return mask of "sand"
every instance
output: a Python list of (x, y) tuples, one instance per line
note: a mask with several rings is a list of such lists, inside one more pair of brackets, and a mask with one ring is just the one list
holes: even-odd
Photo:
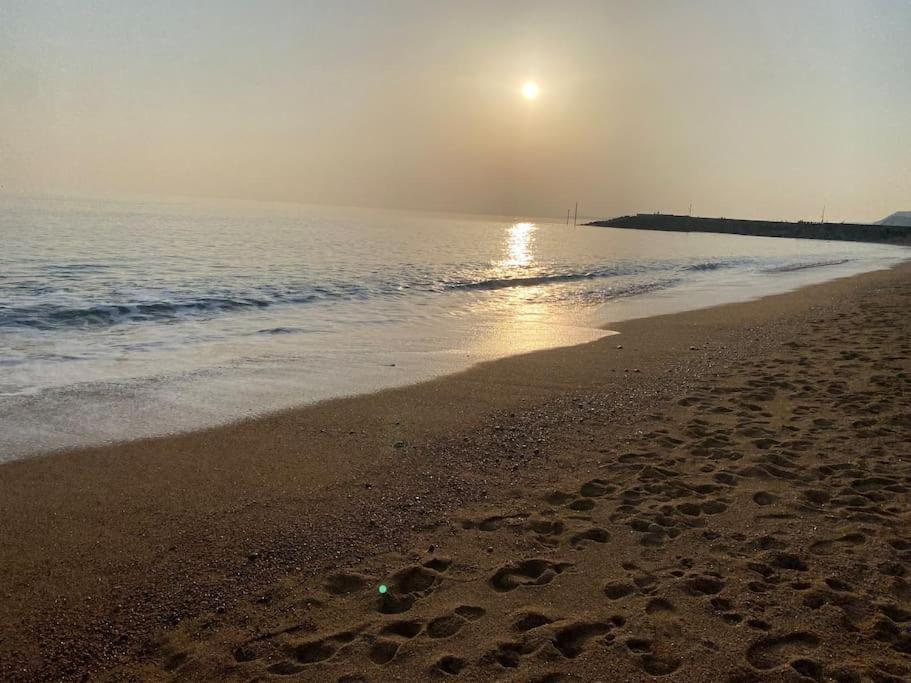
[(383, 680), (668, 681), (906, 680), (911, 674), (911, 507), (911, 412), (909, 408), (911, 265), (755, 301), (616, 325), (620, 334), (590, 344), (507, 359), (421, 385), (313, 406), (203, 432), (46, 456), (0, 465), (0, 679), (379, 681)]

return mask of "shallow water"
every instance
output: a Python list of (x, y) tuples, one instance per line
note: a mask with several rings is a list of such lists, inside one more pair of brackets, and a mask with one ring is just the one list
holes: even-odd
[(756, 297), (839, 276), (888, 266), (906, 257), (908, 249), (878, 245), (571, 227), (547, 221), (252, 203), (98, 201), (3, 198), (0, 207), (0, 461), (44, 450), (185, 430), (294, 405), (418, 381), (504, 355), (594, 340), (605, 333), (599, 326), (614, 321)]

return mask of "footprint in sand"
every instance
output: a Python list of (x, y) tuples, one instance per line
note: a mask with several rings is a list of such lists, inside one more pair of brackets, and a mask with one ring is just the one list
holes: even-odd
[(328, 592), (334, 595), (344, 595), (360, 591), (367, 587), (371, 581), (370, 577), (362, 574), (351, 572), (338, 572), (329, 576), (326, 581), (325, 587)]
[(467, 621), (458, 615), (453, 613), (438, 617), (430, 621), (427, 626), (426, 632), (429, 637), (435, 639), (447, 638), (458, 632)]
[(423, 563), (424, 567), (440, 573), (444, 572), (452, 565), (452, 561), (450, 558), (440, 557), (435, 557)]
[(568, 507), (574, 511), (583, 512), (589, 511), (595, 508), (596, 504), (591, 498), (580, 498), (571, 502)]
[(388, 591), (380, 597), (377, 611), (386, 614), (397, 614), (409, 611), (417, 598), (427, 596), (442, 580), (441, 572), (445, 571), (451, 565), (451, 561), (446, 558), (434, 558), (421, 565), (414, 565), (398, 570), (386, 583)]
[(818, 647), (820, 643), (819, 637), (812, 633), (804, 632), (794, 632), (783, 635), (763, 638), (750, 646), (747, 651), (746, 658), (753, 667), (760, 670), (767, 670), (775, 668), (797, 657), (803, 657)]
[[(469, 622), (479, 619), (486, 613), (483, 608), (469, 605), (458, 606), (452, 613), (433, 618), (425, 624), (420, 620), (409, 620), (395, 621), (384, 625), (380, 631), (380, 637), (375, 640), (368, 653), (368, 657), (374, 664), (385, 665), (394, 659), (403, 643), (415, 638), (423, 632), (431, 639), (444, 639), (456, 634)], [(462, 669), (456, 665), (456, 657), (451, 661), (444, 662), (437, 667), (445, 673), (455, 674)]]
[(610, 600), (618, 600), (637, 592), (636, 586), (631, 583), (625, 582), (610, 582), (604, 586), (603, 591)]
[(646, 673), (652, 676), (658, 677), (673, 674), (680, 666), (681, 660), (674, 657), (657, 655), (653, 651), (652, 642), (645, 638), (632, 637), (626, 640), (625, 644), (630, 653), (638, 655), (637, 662), (639, 667)]
[(575, 534), (571, 538), (569, 543), (573, 546), (584, 546), (586, 542), (605, 543), (610, 540), (610, 535), (605, 529), (594, 527)]
[(829, 554), (836, 551), (839, 546), (845, 546), (850, 547), (864, 544), (867, 540), (865, 535), (858, 532), (853, 532), (835, 539), (823, 540), (815, 542), (810, 546), (810, 552), (814, 554), (823, 555)]
[(521, 642), (509, 641), (507, 642), (501, 642), (482, 659), (482, 662), (487, 661), (491, 661), (506, 669), (514, 669), (519, 667), (522, 657), (532, 654), (540, 647), (540, 643), (530, 642)]
[(497, 592), (507, 592), (522, 586), (538, 586), (548, 584), (558, 575), (573, 564), (565, 562), (553, 562), (543, 559), (530, 559), (521, 562), (508, 564), (500, 568), (491, 578), (489, 583)]
[(529, 519), (525, 525), (525, 529), (536, 535), (536, 538), (539, 542), (552, 547), (559, 545), (559, 537), (565, 532), (565, 525), (563, 521), (556, 519), (549, 519), (541, 516)]
[(774, 503), (778, 500), (778, 496), (765, 491), (757, 491), (753, 496), (753, 501), (758, 505), (762, 506), (766, 506)]
[(702, 596), (718, 594), (725, 586), (725, 582), (716, 577), (705, 575), (698, 575), (690, 578), (684, 581), (681, 586), (684, 593), (694, 596)]
[(423, 623), (419, 620), (406, 620), (404, 621), (397, 621), (386, 624), (381, 631), (381, 635), (386, 635), (397, 636), (406, 639), (411, 639), (420, 634), (423, 629)]
[(616, 487), (612, 485), (608, 482), (602, 479), (593, 479), (583, 484), (580, 488), (580, 495), (584, 497), (591, 498), (601, 497), (610, 493), (616, 491)]
[(562, 506), (573, 500), (575, 496), (573, 494), (560, 491), (559, 490), (551, 492), (543, 499), (549, 504), (556, 507)]
[(476, 529), (486, 532), (492, 532), (510, 524), (514, 524), (524, 519), (527, 515), (517, 514), (511, 515), (497, 515), (484, 518), (480, 520), (462, 520), (462, 527), (465, 529)]
[(556, 632), (552, 641), (557, 650), (567, 659), (576, 658), (583, 650), (587, 642), (597, 636), (607, 634), (614, 626), (609, 622), (575, 622), (560, 629)]
[(444, 674), (452, 676), (458, 675), (467, 665), (467, 663), (465, 659), (452, 655), (445, 655), (436, 661), (434, 668)]
[(542, 613), (533, 611), (521, 612), (513, 616), (511, 629), (517, 633), (524, 633), (543, 626), (553, 623), (554, 619)]
[(368, 658), (375, 664), (380, 665), (384, 665), (390, 662), (398, 652), (401, 643), (390, 640), (385, 640), (379, 639), (371, 647), (368, 653)]
[(267, 671), (274, 674), (284, 676), (294, 675), (304, 670), (306, 666), (329, 660), (337, 656), (345, 646), (355, 640), (357, 633), (350, 631), (345, 631), (315, 640), (306, 641), (290, 645), (289, 649), (294, 661), (287, 660), (279, 661), (267, 667)]

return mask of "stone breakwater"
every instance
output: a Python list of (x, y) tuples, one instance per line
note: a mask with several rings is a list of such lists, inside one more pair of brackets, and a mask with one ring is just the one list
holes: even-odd
[(835, 223), (789, 222), (697, 217), (659, 214), (637, 214), (588, 223), (593, 226), (677, 232), (704, 232), (755, 236), (847, 241), (911, 245), (911, 226)]

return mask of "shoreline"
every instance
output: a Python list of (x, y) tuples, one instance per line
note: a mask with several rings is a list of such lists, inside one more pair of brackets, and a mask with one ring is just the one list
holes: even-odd
[[(150, 377), (128, 381), (109, 395), (104, 395), (104, 383), (84, 382), (79, 385), (57, 387), (35, 405), (32, 400), (25, 401), (19, 412), (29, 406), (42, 414), (55, 413), (55, 407), (80, 400), (80, 392), (98, 393), (97, 402), (88, 413), (114, 408), (112, 402), (123, 402), (139, 411), (145, 401), (153, 401), (152, 420), (163, 424), (158, 430), (128, 423), (126, 428), (140, 427), (140, 435), (109, 439), (101, 436), (109, 427), (106, 423), (96, 438), (79, 434), (71, 444), (57, 447), (25, 446), (19, 455), (12, 455), (10, 440), (5, 451), (0, 451), (0, 465), (7, 462), (92, 449), (117, 447), (138, 441), (189, 435), (198, 432), (241, 424), (335, 400), (361, 397), (387, 390), (403, 388), (470, 370), (481, 364), (541, 351), (562, 349), (585, 344), (593, 339), (579, 341), (586, 334), (578, 333), (551, 346), (453, 365), (447, 360), (445, 365), (429, 373), (422, 367), (403, 377), (376, 384), (375, 378), (366, 381), (363, 389), (302, 401), (275, 400), (270, 403), (258, 389), (243, 401), (237, 402), (222, 415), (189, 417), (188, 426), (164, 426), (169, 419), (187, 422), (187, 417), (178, 417), (176, 406), (158, 405), (150, 386), (182, 386), (191, 398), (206, 403), (215, 394), (178, 378)], [(671, 290), (671, 299), (665, 298), (667, 292), (640, 295), (629, 299), (621, 298), (606, 305), (602, 315), (568, 316), (564, 322), (583, 330), (611, 334), (616, 326), (625, 322), (713, 308), (722, 305), (743, 303), (861, 274), (888, 269), (905, 261), (882, 264), (864, 263), (869, 270), (860, 270), (853, 260), (825, 262), (775, 273), (775, 280), (788, 279), (764, 286), (758, 294), (742, 290), (744, 284), (737, 281), (688, 283), (678, 290)], [(61, 431), (67, 422), (87, 417), (84, 411), (50, 424), (55, 431)], [(124, 420), (131, 410), (117, 407), (115, 413)], [(226, 392), (230, 383), (219, 379), (215, 387)], [(266, 408), (254, 409), (256, 400), (267, 400)], [(833, 269), (842, 271), (835, 275), (824, 276)], [(264, 381), (260, 378), (252, 377), (258, 385)], [(290, 391), (286, 386), (281, 397)], [(818, 281), (816, 275), (826, 278)]]
[(132, 675), (166, 678), (186, 664), (156, 669), (169, 655), (149, 640), (160, 631), (176, 632), (202, 614), (256, 614), (254, 621), (268, 618), (243, 606), (246, 597), (268, 590), (282, 603), (280, 583), (290, 577), (303, 583), (339, 566), (353, 566), (388, 555), (409, 556), (418, 536), (453, 524), (456, 512), (479, 505), (498, 506), (516, 498), (509, 493), (558, 482), (567, 473), (597, 473), (605, 456), (689, 387), (787, 342), (813, 318), (849, 305), (878, 288), (897, 287), (906, 282), (911, 266), (905, 265), (838, 279), (762, 299), (611, 324), (620, 334), (585, 344), (508, 357), (416, 385), (319, 403), (195, 432), (41, 455), (0, 464), (0, 546), (5, 548), (0, 569), (3, 584), (0, 671), (6, 679), (74, 677), (125, 666)]

